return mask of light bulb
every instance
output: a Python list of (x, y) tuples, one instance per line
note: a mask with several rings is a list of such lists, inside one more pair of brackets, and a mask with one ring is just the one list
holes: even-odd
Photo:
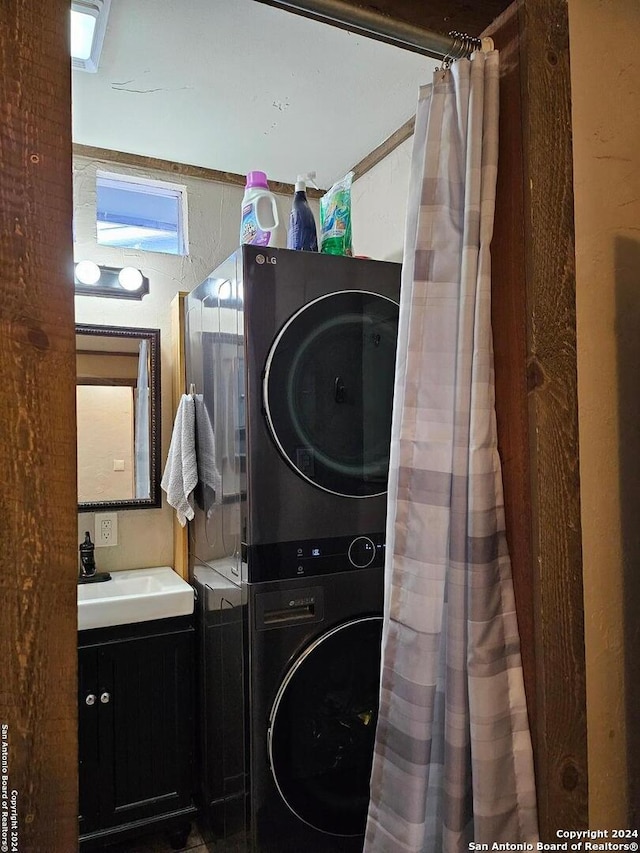
[(98, 265), (91, 261), (80, 261), (75, 268), (75, 276), (80, 283), (87, 285), (95, 285), (100, 280), (101, 272)]
[(81, 60), (87, 60), (91, 55), (92, 46), (97, 22), (97, 17), (90, 13), (71, 8), (71, 56)]
[(118, 275), (118, 281), (123, 288), (128, 291), (136, 291), (143, 285), (143, 277), (139, 269), (130, 267), (126, 267), (121, 269)]

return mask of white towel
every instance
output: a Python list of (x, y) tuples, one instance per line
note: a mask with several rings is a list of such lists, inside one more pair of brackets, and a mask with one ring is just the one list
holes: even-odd
[(175, 508), (179, 522), (184, 528), (186, 521), (194, 518), (192, 494), (198, 480), (195, 440), (195, 409), (193, 397), (183, 394), (175, 418), (170, 447), (160, 487), (167, 493), (168, 503)]

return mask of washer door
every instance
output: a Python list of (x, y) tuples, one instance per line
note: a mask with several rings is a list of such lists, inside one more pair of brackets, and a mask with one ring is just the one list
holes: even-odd
[(341, 291), (320, 298), (306, 305), (287, 322), (274, 342), (267, 360), (263, 388), (265, 411), (270, 430), (281, 453), (301, 476), (326, 491), (350, 497), (367, 497), (384, 493), (387, 487), (398, 318), (398, 303), (377, 294), (361, 291)]
[(382, 617), (362, 617), (336, 627), (318, 639), (298, 658), (281, 685), (272, 708), (268, 737), (268, 749), (272, 773), (277, 787), (286, 804), (298, 818), (323, 833), (345, 836), (362, 835), (365, 828), (369, 799), (369, 786), (379, 699)]

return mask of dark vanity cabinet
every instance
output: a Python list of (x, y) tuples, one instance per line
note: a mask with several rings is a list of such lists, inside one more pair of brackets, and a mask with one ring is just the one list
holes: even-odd
[(165, 827), (178, 833), (184, 831), (196, 811), (193, 804), (194, 775), (194, 628), (191, 616), (79, 632), (79, 758), (80, 844), (82, 850), (97, 849), (104, 843), (151, 829)]

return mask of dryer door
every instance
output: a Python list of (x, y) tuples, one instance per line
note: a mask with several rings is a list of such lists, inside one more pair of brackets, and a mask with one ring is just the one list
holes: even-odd
[(398, 318), (398, 303), (377, 294), (361, 291), (341, 291), (320, 298), (306, 305), (285, 324), (273, 344), (266, 363), (263, 391), (265, 413), (273, 437), (281, 453), (299, 475), (326, 491), (350, 497), (367, 497), (384, 493), (387, 487)]
[(268, 736), (268, 750), (272, 772), (277, 788), (288, 807), (298, 818), (321, 832), (334, 835), (355, 836), (364, 833), (369, 799), (369, 784), (376, 728), (380, 677), (380, 654), (382, 617), (362, 617), (336, 627), (319, 638), (298, 658), (281, 685), (272, 708)]

